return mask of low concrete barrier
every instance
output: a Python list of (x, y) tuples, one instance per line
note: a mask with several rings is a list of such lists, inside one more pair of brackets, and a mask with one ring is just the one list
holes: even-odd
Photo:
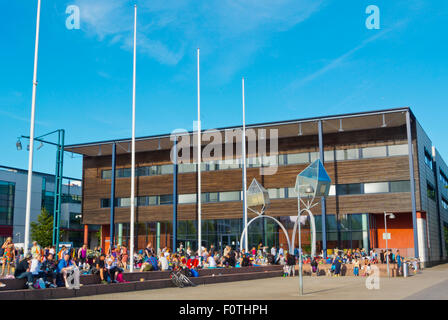
[[(7, 285), (0, 292), (0, 300), (21, 300), (60, 299), (101, 294), (125, 292), (133, 291), (165, 288), (174, 286), (169, 278), (169, 271), (150, 271), (146, 272), (124, 273), (123, 277), (126, 283), (122, 283), (100, 284), (100, 279), (98, 275), (84, 275), (80, 276), (80, 282), (84, 285), (78, 290), (69, 290), (63, 287), (57, 288), (37, 289), (33, 290), (29, 289), (23, 289), (26, 281), (23, 279), (4, 279), (1, 281)], [(255, 267), (203, 269), (199, 271), (199, 277), (191, 278), (194, 283), (198, 285), (225, 282), (239, 281), (275, 277), (280, 276), (283, 272), (282, 266), (265, 266), (261, 267)]]

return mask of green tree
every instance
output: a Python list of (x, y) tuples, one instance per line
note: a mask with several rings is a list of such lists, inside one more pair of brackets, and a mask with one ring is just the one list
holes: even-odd
[[(30, 226), (31, 228), (31, 237), (33, 241), (37, 241), (41, 247), (47, 247), (52, 245), (53, 229), (53, 217), (45, 208), (41, 208), (41, 212), (37, 218), (37, 222), (31, 222)], [(60, 230), (60, 242), (62, 237), (62, 230)]]

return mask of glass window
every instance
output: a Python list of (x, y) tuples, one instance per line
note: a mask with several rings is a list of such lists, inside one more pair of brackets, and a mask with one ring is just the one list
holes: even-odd
[(285, 165), (287, 164), (286, 159), (286, 155), (278, 155), (278, 165)]
[(148, 197), (144, 196), (139, 196), (137, 199), (137, 206), (148, 206)]
[(154, 165), (149, 167), (148, 168), (148, 175), (152, 176), (155, 175), (159, 175), (160, 173), (160, 167), (156, 165)]
[(436, 198), (435, 190), (433, 186), (428, 182), (427, 183), (427, 192), (428, 198), (433, 199), (431, 200), (435, 200)]
[(150, 175), (148, 173), (148, 167), (138, 167), (136, 170), (136, 175), (139, 176), (146, 176)]
[(376, 183), (365, 183), (364, 186), (364, 193), (368, 194), (371, 193), (384, 193), (389, 192), (389, 183), (387, 182), (380, 182)]
[(283, 188), (270, 188), (269, 190), (268, 188), (269, 197), (272, 199), (276, 199), (285, 198), (285, 189)]
[(211, 202), (218, 202), (218, 192), (210, 192), (209, 194), (208, 201)]
[(102, 170), (102, 179), (111, 179), (112, 177), (112, 170)]
[(169, 164), (165, 165), (160, 165), (160, 174), (173, 174), (173, 166), (172, 164)]
[(181, 194), (179, 195), (178, 196), (178, 200), (179, 204), (192, 203), (196, 203), (196, 194)]
[(348, 216), (350, 216), (351, 224), (350, 223), (351, 230), (363, 230), (362, 221), (362, 214), (352, 214)]
[(317, 152), (310, 152), (310, 161), (312, 162), (318, 159), (319, 159), (319, 153)]
[(439, 178), (443, 186), (448, 186), (448, 179), (444, 172), (441, 170), (439, 170)]
[(130, 207), (131, 203), (131, 198), (117, 198), (117, 207)]
[[(238, 159), (228, 159), (226, 160), (221, 160), (219, 163), (219, 169), (222, 170), (233, 169), (237, 169), (240, 167)], [(249, 161), (247, 164), (248, 168), (249, 166)]]
[(110, 199), (101, 199), (101, 208), (109, 208), (110, 206)]
[(433, 168), (432, 165), (432, 156), (430, 152), (425, 148), (424, 151), (425, 160), (425, 164), (430, 168), (432, 169)]
[(209, 161), (211, 162), (208, 162), (207, 169), (208, 171), (212, 171), (219, 170), (219, 166), (217, 162), (213, 161)]
[(448, 210), (448, 200), (446, 200), (446, 199), (442, 197), (441, 201), (442, 207), (446, 210)]
[(362, 154), (363, 158), (367, 158), (386, 157), (387, 155), (387, 150), (386, 146), (380, 146), (376, 147), (370, 147), (362, 148)]
[(232, 191), (228, 192), (220, 192), (219, 195), (219, 201), (223, 202), (226, 201), (239, 201), (240, 199), (241, 192), (239, 191)]
[(390, 192), (410, 192), (410, 181), (406, 180), (404, 181), (394, 181), (390, 182)]
[(337, 230), (337, 226), (336, 217), (334, 214), (329, 214), (331, 215), (327, 215), (326, 218), (327, 230), (330, 231), (335, 231)]
[(159, 204), (161, 205), (172, 204), (173, 200), (172, 197), (174, 196), (170, 195), (160, 195), (159, 198)]
[(346, 149), (344, 150), (336, 150), (336, 159), (337, 161), (350, 160), (359, 159), (359, 149)]
[(157, 205), (158, 205), (158, 196), (148, 196), (148, 205), (152, 206)]
[(297, 154), (287, 154), (286, 157), (286, 162), (288, 165), (293, 164), (300, 164), (309, 163), (309, 153), (299, 153)]
[(329, 196), (335, 196), (336, 194), (336, 189), (335, 185), (330, 185)]
[(346, 195), (357, 194), (361, 194), (361, 184), (357, 183), (355, 184), (341, 184), (336, 186), (336, 194), (339, 195)]
[(327, 161), (329, 162), (334, 161), (335, 152), (334, 150), (330, 150), (328, 151), (324, 151), (324, 161), (327, 162)]
[(278, 164), (278, 156), (264, 156), (261, 158), (263, 166), (277, 166)]
[(403, 144), (401, 145), (392, 145), (388, 146), (389, 154), (389, 156), (397, 156), (408, 155), (408, 146), (407, 144)]
[(298, 196), (296, 192), (294, 187), (290, 188), (288, 188), (288, 198), (297, 198)]
[(260, 167), (261, 165), (261, 159), (257, 157), (251, 157), (247, 159), (247, 167), (251, 168)]
[(192, 163), (180, 163), (178, 169), (179, 173), (185, 173), (192, 172), (196, 172), (196, 164)]

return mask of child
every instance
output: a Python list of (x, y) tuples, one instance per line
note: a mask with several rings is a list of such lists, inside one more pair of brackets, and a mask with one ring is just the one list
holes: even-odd
[(359, 270), (360, 264), (358, 258), (355, 258), (354, 262), (354, 266), (353, 273), (354, 271), (354, 276), (359, 276)]

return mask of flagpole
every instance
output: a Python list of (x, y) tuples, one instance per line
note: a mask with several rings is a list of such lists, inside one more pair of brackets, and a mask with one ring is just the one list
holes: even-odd
[(134, 5), (134, 40), (133, 63), (133, 86), (132, 109), (132, 153), (131, 160), (132, 158), (131, 171), (131, 201), (130, 224), (130, 272), (134, 272), (134, 263), (133, 259), (134, 255), (134, 233), (135, 211), (135, 104), (136, 82), (136, 45), (137, 11), (137, 5)]
[(247, 222), (247, 178), (246, 155), (246, 138), (245, 115), (245, 99), (244, 80), (244, 76), (242, 79), (242, 97), (243, 119), (243, 123), (242, 142), (242, 146), (243, 168), (243, 200), (244, 212), (243, 216), (244, 222), (244, 230), (246, 230), (244, 238), (245, 248), (246, 254), (248, 251), (248, 237)]
[(25, 225), (24, 245), (24, 249), (25, 255), (28, 251), (29, 243), (30, 221), (31, 202), (32, 186), (33, 159), (34, 143), (34, 136), (35, 114), (35, 104), (37, 84), (37, 77), (38, 55), (39, 40), (40, 20), (40, 16), (41, 0), (38, 0), (36, 28), (35, 47), (34, 64), (33, 79), (32, 102), (31, 109), (30, 132), (30, 141), (29, 160), (28, 165), (27, 188), (26, 206)]
[(202, 200), (201, 193), (201, 134), (200, 111), (200, 50), (201, 49), (197, 48), (197, 93), (198, 115), (198, 122), (197, 145), (197, 152), (198, 174), (198, 232), (198, 252), (199, 260), (201, 263), (201, 259), (202, 235), (202, 219), (201, 204)]

